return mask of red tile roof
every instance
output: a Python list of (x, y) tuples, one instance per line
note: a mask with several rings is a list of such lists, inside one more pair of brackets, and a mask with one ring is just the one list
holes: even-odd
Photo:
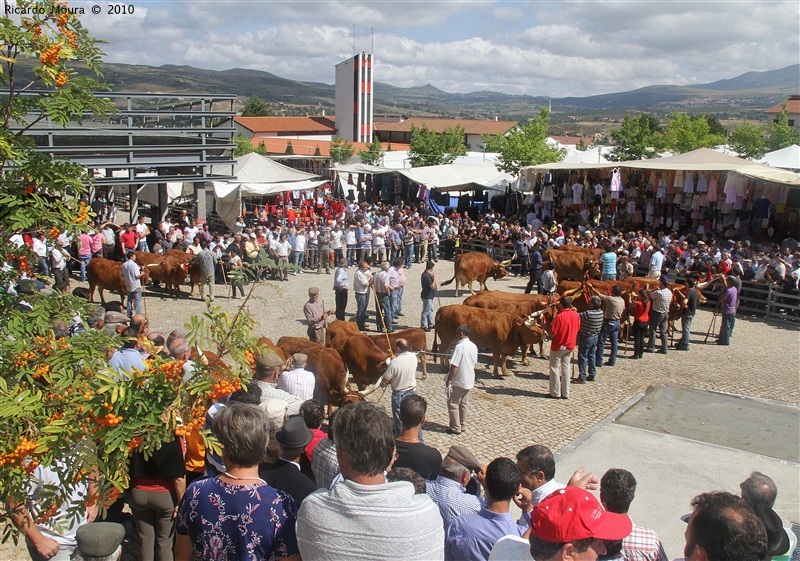
[(419, 129), (424, 125), (433, 132), (440, 133), (448, 128), (463, 127), (466, 134), (477, 135), (499, 135), (504, 134), (517, 125), (517, 121), (470, 120), (461, 119), (423, 118), (413, 117), (398, 123), (394, 122), (374, 122), (375, 132), (410, 132), (412, 125)]
[(793, 113), (795, 114), (800, 113), (800, 96), (792, 96), (787, 100), (778, 104), (771, 108), (765, 111), (768, 113), (780, 113), (783, 105), (786, 105), (788, 113)]
[(320, 116), (289, 117), (285, 116), (272, 116), (270, 117), (235, 117), (235, 122), (240, 125), (246, 128), (255, 134), (264, 133), (306, 133), (335, 134), (335, 124), (331, 118)]
[[(268, 154), (285, 154), (286, 149), (288, 142), (292, 142), (292, 147), (295, 155), (314, 155), (317, 147), (320, 149), (320, 155), (329, 157), (331, 141), (323, 140), (304, 140), (281, 138), (250, 138), (251, 145), (255, 148), (263, 144)], [(382, 149), (385, 150), (390, 144), (393, 151), (409, 150), (409, 144), (398, 143), (392, 142), (392, 143), (382, 143)], [(363, 143), (353, 143), (353, 148), (354, 154), (367, 149), (367, 144)]]
[(590, 137), (563, 136), (556, 135), (554, 136), (552, 135), (549, 137), (563, 145), (578, 145), (582, 139), (584, 143), (588, 147), (593, 141), (594, 143), (594, 138)]

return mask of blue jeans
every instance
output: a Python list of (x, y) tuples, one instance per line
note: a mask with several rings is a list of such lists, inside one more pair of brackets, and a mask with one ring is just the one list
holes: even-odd
[(86, 256), (79, 256), (78, 258), (80, 262), (80, 281), (86, 281), (86, 268), (88, 264), (92, 259), (91, 254)]
[(149, 248), (146, 240), (144, 239), (140, 239), (137, 246), (137, 251), (145, 252), (149, 252)]
[(598, 335), (593, 335), (589, 336), (579, 336), (579, 354), (578, 365), (580, 378), (584, 380), (587, 378), (587, 364), (588, 366), (588, 377), (594, 379), (596, 375), (596, 364), (594, 359), (598, 340)]
[[(386, 330), (389, 332), (393, 332), (392, 322), (393, 316), (392, 309), (392, 305), (389, 294), (379, 294), (378, 298), (381, 309)], [(376, 314), (376, 324), (379, 331), (383, 331), (385, 327), (381, 323), (380, 314)]]
[(357, 305), (356, 318), (356, 322), (359, 330), (364, 331), (366, 328), (367, 311), (370, 294), (369, 288), (365, 293), (361, 294), (359, 293), (355, 293), (355, 297)]
[(302, 272), (304, 258), (305, 252), (294, 252), (294, 264), (298, 269), (299, 270), (295, 272)]
[(433, 313), (434, 305), (433, 306), (434, 301), (433, 298), (423, 298), (422, 301), (423, 306), (420, 323), (421, 328), (426, 329), (434, 327), (434, 311)]
[(690, 313), (684, 312), (681, 317), (681, 328), (682, 334), (681, 338), (676, 346), (687, 350), (689, 349), (690, 336), (690, 332), (694, 314)]
[[(133, 313), (134, 313), (133, 309), (135, 304), (135, 314), (142, 314), (142, 305), (141, 301), (142, 295), (142, 289), (138, 287), (135, 291), (127, 293), (128, 297), (127, 306), (127, 313), (128, 317), (132, 317)], [(202, 292), (202, 286), (201, 288), (201, 294)]]
[[(348, 266), (352, 266), (356, 259), (356, 253), (357, 245), (353, 244), (346, 244), (347, 252), (347, 258), (346, 256)], [(336, 265), (338, 266), (338, 262)]]
[(392, 306), (393, 318), (398, 317), (402, 312), (402, 301), (403, 297), (404, 287), (398, 287), (393, 291), (391, 295), (392, 299)]
[(405, 267), (410, 269), (412, 265), (414, 258), (414, 243), (405, 246)]
[(722, 319), (720, 332), (718, 342), (718, 344), (725, 345), (729, 345), (730, 339), (731, 338), (735, 323), (735, 314), (722, 314)]
[(607, 320), (603, 322), (597, 347), (595, 358), (596, 365), (601, 365), (603, 359), (605, 344), (606, 340), (610, 337), (611, 341), (611, 351), (608, 361), (609, 365), (615, 364), (618, 350), (618, 340), (620, 328), (620, 320)]
[[(416, 389), (411, 389), (411, 390), (399, 392), (395, 391), (392, 392), (391, 402), (394, 431), (395, 436), (399, 436), (401, 432), (402, 426), (399, 416), (400, 406), (403, 399), (408, 395), (417, 393)], [(422, 429), (420, 426), (419, 436), (420, 442), (423, 442), (422, 433)]]

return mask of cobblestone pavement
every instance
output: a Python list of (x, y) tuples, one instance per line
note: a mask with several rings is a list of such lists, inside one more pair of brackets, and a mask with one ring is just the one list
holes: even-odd
[[(570, 400), (547, 400), (548, 386), (547, 360), (531, 357), (529, 367), (521, 366), (518, 356), (508, 361), (513, 374), (502, 379), (491, 378), (491, 355), (482, 354), (475, 388), (470, 394), (471, 411), (467, 430), (459, 436), (445, 434), (448, 422), (442, 369), (430, 363), (428, 379), (418, 379), (419, 392), (428, 400), (428, 421), (424, 432), (426, 442), (445, 453), (452, 444), (464, 444), (486, 463), (501, 455), (512, 457), (522, 448), (531, 444), (544, 444), (557, 451), (654, 383), (668, 383), (796, 403), (800, 400), (800, 338), (798, 330), (745, 317), (737, 318), (731, 346), (721, 347), (703, 342), (712, 318), (711, 312), (700, 310), (693, 323), (692, 349), (688, 352), (670, 350), (667, 355), (646, 354), (642, 360), (633, 361), (621, 350), (615, 367), (598, 368), (597, 382), (571, 386)], [(320, 286), (322, 299), (328, 307), (334, 308), (333, 274), (302, 273), (285, 282), (274, 282), (256, 287), (249, 305), (260, 323), (255, 333), (276, 339), (284, 335), (306, 336), (302, 309), (310, 286)], [(153, 330), (168, 333), (173, 329), (184, 326), (190, 315), (202, 313), (206, 306), (198, 299), (171, 299), (148, 287), (144, 298)], [(421, 310), (420, 287), (421, 264), (415, 264), (408, 274), (400, 327), (418, 327)], [(498, 281), (488, 281), (488, 289), (522, 292), (527, 279), (512, 277)], [(233, 312), (242, 301), (227, 299), (224, 286), (217, 284), (215, 304)], [(435, 306), (461, 303), (465, 295), (456, 298), (451, 284), (441, 291)], [(440, 261), (435, 269), (440, 284), (452, 276), (452, 262)], [(22, 549), (5, 546), (0, 549), (0, 559), (19, 559)], [(380, 402), (390, 411), (390, 393), (378, 390), (368, 399)], [(351, 292), (348, 304), (348, 320), (355, 314), (355, 298)], [(374, 299), (370, 305), (369, 328), (374, 329)], [(434, 342), (430, 332), (429, 347)], [(798, 435), (786, 435), (799, 440)]]
[[(529, 366), (521, 366), (519, 357), (508, 360), (513, 375), (503, 379), (491, 378), (491, 355), (482, 354), (474, 391), (470, 392), (471, 416), (467, 431), (459, 436), (446, 435), (448, 421), (441, 366), (430, 364), (428, 380), (418, 380), (419, 391), (428, 401), (428, 422), (425, 428), (426, 442), (446, 452), (450, 445), (458, 443), (471, 448), (480, 459), (488, 461), (500, 455), (511, 456), (523, 447), (534, 443), (547, 445), (555, 452), (611, 413), (653, 383), (673, 383), (726, 392), (791, 402), (800, 402), (800, 338), (798, 330), (743, 317), (737, 319), (731, 347), (702, 343), (712, 319), (711, 312), (700, 310), (693, 323), (692, 349), (688, 352), (670, 351), (667, 355), (646, 354), (642, 360), (629, 360), (625, 354), (619, 357), (615, 366), (598, 369), (597, 382), (571, 386), (570, 400), (547, 400), (548, 380), (547, 359), (531, 358)], [(275, 282), (255, 288), (256, 299), (249, 304), (260, 322), (256, 334), (269, 336), (275, 341), (283, 335), (306, 336), (302, 308), (309, 286), (318, 286), (326, 306), (334, 308), (333, 274), (302, 273), (285, 282)], [(160, 298), (154, 291), (146, 291), (146, 301), (152, 329), (167, 332), (184, 324), (188, 315), (202, 312), (204, 305), (200, 300)], [(418, 327), (421, 310), (420, 281), (423, 265), (416, 263), (407, 275), (401, 326)], [(523, 292), (527, 279), (513, 277), (487, 283), (490, 289)], [(463, 302), (464, 292), (456, 299), (452, 283), (441, 291), (435, 307)], [(218, 285), (214, 304), (233, 311), (241, 300), (227, 300), (224, 286)], [(435, 269), (438, 282), (444, 282), (453, 275), (452, 262), (440, 260)], [(379, 401), (390, 410), (390, 393), (379, 390), (370, 395), (370, 401)], [(349, 320), (354, 318), (356, 304), (351, 290), (347, 311)], [(374, 298), (370, 305), (369, 329), (374, 329)], [(432, 331), (429, 335), (429, 349), (433, 341)]]

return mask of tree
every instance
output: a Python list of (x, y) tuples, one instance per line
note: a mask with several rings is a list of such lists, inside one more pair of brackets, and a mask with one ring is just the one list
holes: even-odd
[(706, 120), (708, 124), (710, 134), (718, 135), (723, 137), (727, 136), (727, 131), (724, 126), (720, 122), (718, 117), (709, 115), (705, 115)]
[(288, 141), (286, 146), (285, 153), (287, 155), (293, 155), (295, 154), (292, 143), (291, 141)]
[(412, 167), (439, 165), (452, 163), (456, 157), (466, 155), (467, 149), (464, 141), (465, 137), (465, 129), (460, 126), (447, 128), (441, 133), (435, 133), (423, 125), (420, 129), (412, 125), (409, 154), (409, 160)]
[(585, 142), (583, 138), (581, 138), (576, 146), (576, 150), (581, 151), (586, 151), (588, 147)]
[(339, 137), (333, 137), (329, 150), (330, 158), (336, 163), (346, 162), (353, 154), (353, 146), (352, 142), (343, 139)]
[(547, 142), (548, 130), (550, 119), (549, 111), (543, 107), (535, 119), (529, 119), (522, 125), (514, 128), (506, 136), (497, 136), (488, 140), (486, 147), (487, 151), (500, 153), (496, 163), (498, 170), (517, 175), (522, 167), (560, 161), (564, 157), (566, 150), (550, 146)]
[(788, 119), (788, 111), (785, 103), (773, 122), (769, 124), (768, 132), (769, 134), (768, 143), (770, 152), (795, 144), (800, 144), (800, 130), (796, 130), (789, 126)]
[(750, 124), (746, 119), (742, 125), (732, 131), (729, 139), (731, 147), (742, 157), (752, 159), (758, 159), (764, 156), (767, 146), (764, 134), (766, 129), (763, 126)]
[(653, 146), (655, 142), (655, 136), (660, 130), (660, 124), (654, 116), (647, 114), (641, 114), (633, 118), (627, 112), (619, 129), (611, 131), (610, 135), (615, 142), (615, 146), (607, 157), (611, 160), (616, 161), (638, 160), (651, 157), (653, 153)]
[[(3, 541), (20, 536), (9, 520), (18, 514), (29, 493), (29, 476), (39, 465), (57, 472), (61, 485), (48, 486), (36, 500), (40, 510), (36, 519), (46, 521), (83, 481), (90, 480), (90, 493), (83, 504), (70, 504), (69, 515), (75, 515), (90, 505), (109, 506), (129, 483), (130, 454), (136, 449), (148, 456), (173, 437), (203, 427), (207, 401), (226, 393), (250, 376), (249, 355), (255, 347), (251, 332), (254, 321), (248, 309), (231, 315), (209, 305), (206, 314), (192, 319), (191, 338), (201, 348), (212, 348), (222, 359), (199, 365), (194, 377), (181, 386), (183, 363), (153, 359), (144, 370), (122, 380), (108, 365), (107, 350), (119, 347), (121, 338), (91, 329), (70, 338), (63, 333), (75, 316), (98, 311), (96, 305), (68, 294), (24, 294), (26, 305), (5, 287), (14, 285), (21, 290), (33, 281), (20, 279), (22, 273), (35, 278), (30, 250), (6, 242), (20, 229), (44, 231), (53, 238), (65, 231), (74, 235), (89, 228), (91, 213), (86, 202), (90, 178), (82, 166), (38, 152), (27, 131), (46, 116), (59, 126), (81, 121), (86, 115), (105, 116), (114, 111), (112, 103), (92, 93), (103, 87), (99, 82), (102, 53), (74, 13), (55, 0), (17, 0), (16, 7), (23, 16), (18, 23), (7, 17), (0, 18), (0, 110), (0, 123), (0, 262), (10, 266), (0, 268), (0, 317), (3, 321), (0, 336), (0, 479), (0, 529)], [(33, 81), (18, 84), (15, 65), (23, 61), (33, 66)], [(81, 63), (83, 77), (74, 70), (75, 63)]]
[(239, 157), (255, 151), (257, 151), (253, 147), (250, 139), (246, 138), (243, 134), (237, 134), (234, 139), (235, 146), (234, 151), (234, 156)]
[(256, 117), (273, 115), (273, 110), (271, 104), (262, 100), (256, 96), (251, 96), (246, 101), (242, 112), (242, 116), (252, 116)]
[(683, 153), (705, 147), (710, 148), (725, 143), (725, 137), (711, 132), (709, 126), (708, 121), (704, 115), (696, 116), (691, 116), (685, 113), (673, 113), (670, 117), (665, 131), (660, 135), (658, 145), (678, 153)]
[(382, 158), (382, 148), (380, 140), (375, 136), (372, 141), (368, 146), (366, 150), (359, 151), (359, 155), (363, 164), (364, 163), (370, 165), (379, 165)]

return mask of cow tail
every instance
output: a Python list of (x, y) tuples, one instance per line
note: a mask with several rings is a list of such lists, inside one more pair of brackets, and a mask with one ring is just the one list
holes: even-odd
[(445, 286), (451, 284), (456, 278), (455, 274), (454, 277), (447, 281), (441, 284), (441, 286)]

